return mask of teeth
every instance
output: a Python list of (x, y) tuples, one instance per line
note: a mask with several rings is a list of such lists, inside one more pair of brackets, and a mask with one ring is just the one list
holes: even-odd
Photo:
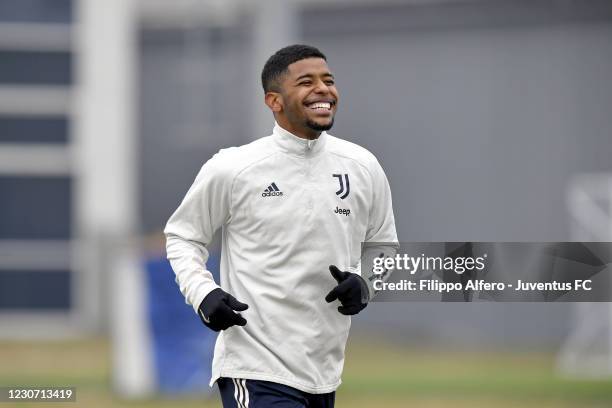
[(318, 102), (310, 105), (309, 106), (310, 108), (315, 109), (327, 109), (327, 110), (331, 109), (331, 104), (328, 102)]

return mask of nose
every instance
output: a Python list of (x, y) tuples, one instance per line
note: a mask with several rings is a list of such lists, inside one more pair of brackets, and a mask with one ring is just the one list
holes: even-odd
[(330, 92), (329, 89), (329, 87), (324, 81), (320, 80), (318, 81), (317, 82), (314, 91), (315, 93), (320, 94), (326, 94)]

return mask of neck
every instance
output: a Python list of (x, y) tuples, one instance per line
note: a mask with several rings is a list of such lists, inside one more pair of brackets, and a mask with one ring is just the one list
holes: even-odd
[(312, 140), (319, 138), (322, 132), (311, 129), (307, 127), (296, 127), (283, 118), (277, 118), (277, 123), (284, 129), (296, 136), (303, 139)]

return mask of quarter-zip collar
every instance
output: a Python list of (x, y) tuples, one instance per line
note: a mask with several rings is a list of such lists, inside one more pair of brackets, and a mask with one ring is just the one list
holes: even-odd
[(313, 140), (304, 139), (297, 136), (288, 131), (275, 122), (275, 124), (272, 137), (276, 144), (284, 151), (291, 154), (302, 156), (309, 156), (316, 155), (324, 149), (328, 136), (325, 131), (321, 132), (318, 138)]

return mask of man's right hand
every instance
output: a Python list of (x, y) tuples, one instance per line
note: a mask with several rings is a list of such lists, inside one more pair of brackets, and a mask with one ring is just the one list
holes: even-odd
[(243, 311), (248, 309), (248, 305), (239, 301), (231, 295), (219, 288), (216, 288), (205, 297), (198, 309), (198, 314), (205, 325), (215, 331), (224, 330), (234, 325), (243, 326), (248, 322), (240, 314), (233, 311)]

